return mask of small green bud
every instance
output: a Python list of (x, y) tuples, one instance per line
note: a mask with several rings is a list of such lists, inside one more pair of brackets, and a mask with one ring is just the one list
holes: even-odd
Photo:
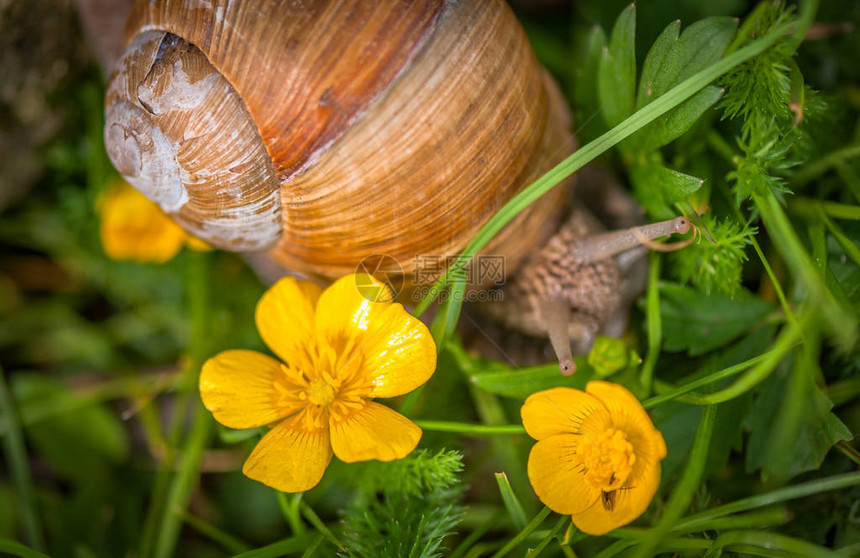
[(595, 371), (598, 376), (603, 377), (607, 377), (633, 364), (641, 361), (635, 353), (628, 350), (625, 344), (622, 340), (604, 336), (601, 336), (596, 339), (593, 347), (588, 356), (588, 363)]

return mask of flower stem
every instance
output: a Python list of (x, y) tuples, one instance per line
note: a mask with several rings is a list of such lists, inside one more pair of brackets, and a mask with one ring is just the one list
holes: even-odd
[(424, 420), (420, 420), (415, 423), (423, 429), (430, 431), (459, 433), (477, 435), (512, 434), (525, 434), (525, 429), (520, 425), (487, 425), (457, 422)]
[(290, 528), (294, 535), (300, 535), (306, 532), (305, 527), (301, 519), (300, 509), (303, 493), (297, 493), (287, 497), (287, 494), (276, 490), (277, 500), (279, 504), (282, 514), (290, 526)]

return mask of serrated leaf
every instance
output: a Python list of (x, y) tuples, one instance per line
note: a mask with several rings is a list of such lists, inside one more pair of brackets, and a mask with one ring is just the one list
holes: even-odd
[(636, 77), (635, 50), (635, 5), (630, 4), (619, 16), (613, 28), (609, 44), (603, 51), (598, 70), (598, 95), (600, 102), (600, 109), (605, 121), (611, 126), (615, 126), (633, 112)]
[(630, 171), (636, 197), (648, 214), (657, 219), (669, 219), (675, 215), (669, 206), (684, 200), (697, 191), (703, 183), (702, 179), (679, 172), (658, 164), (648, 163), (634, 165)]
[(718, 86), (707, 86), (692, 97), (677, 107), (663, 115), (641, 130), (636, 135), (639, 142), (639, 149), (643, 151), (653, 150), (661, 147), (676, 139), (689, 130), (699, 117), (718, 101), (723, 92)]
[(687, 350), (691, 356), (702, 354), (724, 345), (745, 332), (774, 308), (771, 304), (743, 290), (739, 291), (733, 298), (717, 295), (707, 296), (693, 289), (674, 284), (664, 284), (661, 288), (661, 309), (663, 324), (664, 350), (669, 351), (678, 351)]
[(852, 439), (852, 433), (830, 410), (833, 405), (817, 385), (807, 376), (807, 385), (802, 391), (805, 398), (802, 407), (802, 415), (798, 421), (799, 430), (794, 438), (794, 446), (778, 453), (770, 450), (773, 437), (773, 426), (778, 420), (788, 388), (789, 374), (784, 371), (774, 374), (763, 383), (750, 413), (748, 422), (751, 432), (746, 452), (746, 470), (750, 472), (761, 468), (765, 476), (786, 479), (802, 472), (818, 468), (830, 448), (838, 441)]
[(674, 46), (679, 36), (681, 21), (677, 20), (668, 25), (655, 41), (649, 50), (644, 63), (637, 96), (636, 109), (642, 108), (655, 97), (655, 84), (664, 70), (665, 65), (670, 64), (670, 57), (675, 53)]
[(469, 377), (469, 381), (481, 389), (490, 393), (503, 396), (523, 399), (535, 392), (555, 387), (569, 387), (579, 389), (584, 389), (586, 382), (596, 378), (596, 374), (587, 361), (587, 357), (577, 357), (573, 359), (577, 366), (577, 372), (571, 376), (562, 376), (557, 365), (551, 365), (532, 367), (509, 371), (474, 374)]

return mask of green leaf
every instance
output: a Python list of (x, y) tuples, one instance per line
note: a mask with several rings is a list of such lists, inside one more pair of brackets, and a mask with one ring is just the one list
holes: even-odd
[[(712, 17), (692, 24), (678, 37), (679, 22), (674, 22), (666, 27), (650, 49), (645, 63), (637, 97), (637, 109), (644, 106), (690, 76), (720, 59), (735, 34), (737, 23), (733, 17)], [(686, 132), (705, 111), (716, 103), (723, 92), (717, 87), (710, 85), (685, 102), (640, 131), (630, 142), (640, 151), (648, 151), (664, 146)]]
[(594, 27), (590, 33), (582, 66), (577, 70), (574, 85), (574, 96), (579, 117), (577, 124), (577, 136), (586, 141), (594, 138), (605, 131), (605, 127), (599, 118), (592, 118), (599, 110), (599, 104), (597, 92), (598, 77), (600, 61), (607, 43), (606, 33), (599, 25)]
[(604, 49), (598, 69), (598, 93), (601, 111), (606, 122), (611, 126), (617, 125), (633, 112), (636, 74), (635, 51), (635, 5), (631, 4), (619, 15), (612, 32), (608, 48)]
[(722, 94), (722, 90), (715, 86), (708, 86), (680, 105), (659, 118), (639, 132), (633, 141), (639, 141), (638, 148), (643, 151), (654, 150), (667, 144), (686, 133), (699, 118), (703, 114), (718, 101)]
[(523, 399), (535, 392), (555, 387), (569, 387), (579, 389), (584, 389), (586, 382), (596, 378), (596, 374), (587, 361), (587, 357), (578, 357), (574, 359), (578, 369), (573, 376), (564, 376), (560, 374), (557, 364), (519, 369), (510, 371), (474, 374), (469, 377), (469, 381), (484, 391), (497, 395)]
[(674, 46), (678, 38), (681, 24), (680, 20), (676, 20), (668, 25), (651, 46), (644, 62), (637, 96), (636, 109), (640, 109), (653, 99), (657, 95), (655, 87), (658, 80), (662, 79), (661, 75), (665, 70), (665, 66), (669, 64), (675, 54)]
[(664, 284), (661, 289), (661, 309), (663, 317), (663, 329), (664, 349), (668, 351), (678, 351), (687, 350), (691, 356), (702, 354), (719, 347), (741, 335), (774, 308), (771, 304), (742, 290), (732, 299), (718, 295), (706, 296), (695, 290), (675, 284)]
[(838, 441), (851, 439), (852, 435), (848, 428), (830, 411), (832, 404), (817, 385), (805, 374), (806, 387), (802, 391), (803, 398), (797, 435), (793, 437), (794, 445), (787, 451), (778, 452), (770, 451), (774, 425), (777, 421), (789, 386), (789, 373), (782, 369), (763, 382), (748, 419), (751, 432), (746, 452), (746, 471), (751, 472), (760, 468), (764, 477), (789, 478), (802, 472), (817, 469), (830, 448)]
[(719, 16), (704, 19), (694, 23), (684, 30), (675, 45), (669, 67), (662, 72), (663, 78), (656, 81), (655, 85), (656, 95), (659, 96), (672, 87), (719, 60), (722, 56), (735, 34), (737, 27), (737, 19), (726, 16)]
[(675, 212), (671, 209), (671, 205), (686, 199), (700, 188), (704, 182), (702, 179), (673, 170), (659, 164), (646, 163), (644, 164), (635, 164), (630, 171), (636, 197), (648, 214), (657, 219), (669, 219), (675, 216)]
[(523, 529), (526, 525), (528, 521), (525, 512), (519, 499), (514, 492), (505, 472), (495, 473), (495, 477), (505, 506), (512, 519), (514, 526), (517, 530)]

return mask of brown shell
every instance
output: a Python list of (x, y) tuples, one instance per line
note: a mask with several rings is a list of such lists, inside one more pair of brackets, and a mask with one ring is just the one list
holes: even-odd
[[(246, 1), (139, 1), (129, 22), (129, 50), (109, 85), (107, 142), (119, 142), (110, 155), (121, 171), (147, 176), (163, 172), (166, 180), (146, 192), (189, 229), (217, 245), (242, 250), (274, 245), (272, 255), (292, 270), (332, 277), (353, 271), (361, 260), (378, 253), (392, 256), (408, 275), (422, 256), (442, 258), (457, 253), (494, 212), (522, 188), (574, 149), (563, 99), (537, 63), (522, 30), (506, 4), (497, 0), (434, 0)], [(524, 212), (495, 238), (489, 252), (506, 256), (508, 272), (545, 240), (557, 223), (565, 193), (558, 188)], [(187, 100), (188, 87), (198, 87), (194, 117), (188, 115), (166, 100), (161, 111), (150, 101), (173, 91), (178, 80), (183, 82), (182, 99)], [(143, 164), (171, 145), (180, 171), (170, 171), (174, 162)], [(230, 130), (219, 132), (208, 127), (215, 114), (230, 120)], [(225, 169), (205, 172), (207, 153)], [(236, 119), (248, 117), (252, 120), (238, 134)], [(146, 117), (154, 119), (160, 131), (150, 132)], [(133, 144), (133, 154), (124, 158), (121, 147)], [(189, 122), (196, 126), (192, 135), (181, 127)], [(239, 190), (236, 185), (239, 177), (251, 183)], [(192, 179), (176, 188), (177, 176)], [(261, 148), (269, 155), (266, 161), (257, 160)], [(208, 78), (207, 63), (219, 74)], [(170, 43), (174, 34), (186, 43)]]

